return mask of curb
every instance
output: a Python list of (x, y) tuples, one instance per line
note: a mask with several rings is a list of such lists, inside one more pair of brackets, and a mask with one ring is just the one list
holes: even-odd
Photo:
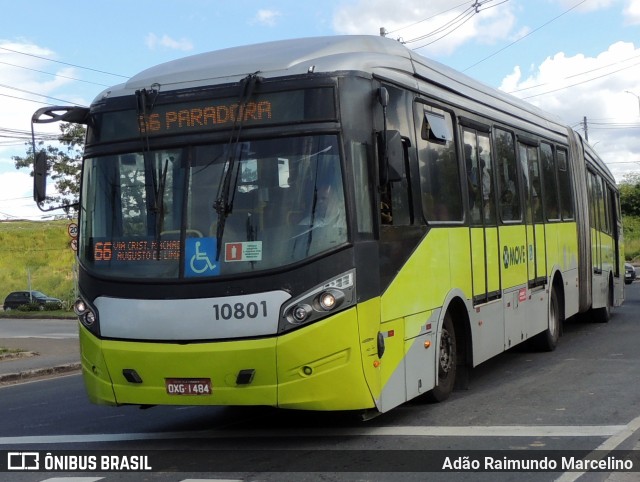
[(0, 385), (3, 384), (15, 383), (38, 377), (42, 377), (63, 374), (80, 370), (81, 368), (81, 362), (76, 363), (71, 363), (50, 367), (28, 370), (16, 373), (0, 374)]

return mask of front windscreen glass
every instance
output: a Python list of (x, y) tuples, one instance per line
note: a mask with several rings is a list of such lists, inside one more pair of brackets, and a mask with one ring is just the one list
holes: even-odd
[(251, 141), (228, 144), (192, 146), (179, 149), (157, 150), (91, 158), (86, 160), (83, 175), (83, 195), (80, 258), (84, 266), (105, 276), (167, 279), (222, 276), (274, 268), (293, 263), (340, 246), (348, 241), (342, 177), (336, 135)]

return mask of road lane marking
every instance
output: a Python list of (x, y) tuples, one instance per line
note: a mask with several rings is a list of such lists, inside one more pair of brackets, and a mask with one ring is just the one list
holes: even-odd
[[(607, 455), (611, 451), (617, 448), (626, 440), (633, 435), (636, 431), (640, 430), (640, 415), (626, 425), (622, 429), (608, 438), (590, 454), (584, 457), (586, 459), (600, 459)], [(586, 473), (584, 472), (567, 472), (557, 479), (556, 482), (573, 482)]]
[(96, 482), (105, 478), (103, 477), (57, 477), (53, 478), (46, 479), (40, 482)]
[(182, 438), (190, 439), (207, 438), (282, 438), (289, 437), (368, 436), (449, 437), (612, 437), (622, 432), (627, 433), (628, 425), (605, 425), (601, 426), (467, 426), (463, 427), (449, 426), (409, 426), (363, 427), (323, 429), (313, 429), (279, 430), (275, 433), (267, 430), (237, 430), (232, 432), (219, 430), (142, 433), (87, 434), (71, 435), (44, 435), (5, 437), (0, 437), (0, 445), (81, 443), (130, 441), (139, 440), (166, 440)]

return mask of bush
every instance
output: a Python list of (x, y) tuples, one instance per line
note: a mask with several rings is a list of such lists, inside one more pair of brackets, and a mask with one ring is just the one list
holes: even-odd
[(62, 306), (58, 303), (47, 303), (43, 304), (35, 302), (21, 305), (16, 308), (19, 311), (25, 312), (44, 311), (56, 311), (62, 309)]
[(623, 226), (625, 259), (628, 261), (635, 261), (640, 255), (640, 218), (631, 216), (624, 215), (623, 218)]
[(640, 256), (640, 240), (631, 240), (629, 241), (625, 241), (625, 257), (626, 261), (636, 262)]
[(40, 311), (44, 310), (44, 305), (34, 302), (26, 304), (22, 305), (21, 305), (16, 308), (19, 311), (29, 312), (34, 311)]
[(44, 308), (45, 311), (56, 311), (62, 309), (62, 307), (60, 303), (53, 303), (47, 302), (49, 303), (45, 303)]

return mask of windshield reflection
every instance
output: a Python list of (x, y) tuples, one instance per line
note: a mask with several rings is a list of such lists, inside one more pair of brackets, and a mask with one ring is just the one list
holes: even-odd
[[(293, 263), (347, 243), (344, 191), (336, 136), (305, 136), (285, 139), (250, 141), (239, 143), (231, 163), (227, 145), (206, 145), (187, 148), (93, 158), (86, 161), (83, 180), (80, 258), (84, 266), (108, 276), (143, 278), (211, 277), (269, 269)], [(223, 210), (220, 204), (222, 198), (226, 202)]]

